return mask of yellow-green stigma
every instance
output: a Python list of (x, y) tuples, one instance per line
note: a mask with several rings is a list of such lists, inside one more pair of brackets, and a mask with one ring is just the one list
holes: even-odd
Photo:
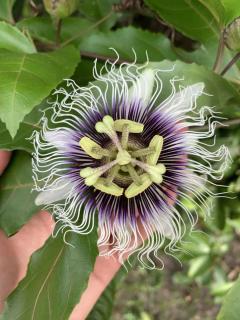
[(164, 164), (158, 162), (163, 144), (163, 139), (160, 135), (155, 135), (150, 142), (149, 146), (141, 148), (131, 137), (132, 134), (136, 135), (142, 133), (144, 129), (143, 124), (126, 119), (113, 120), (112, 116), (104, 116), (102, 120), (96, 123), (95, 128), (98, 133), (104, 133), (109, 137), (111, 142), (108, 146), (104, 148), (88, 137), (83, 137), (79, 143), (84, 152), (91, 157), (100, 161), (101, 165), (95, 168), (87, 167), (80, 171), (80, 176), (84, 179), (86, 186), (92, 186), (96, 189), (108, 194), (119, 197), (124, 194), (128, 198), (135, 197), (143, 192), (153, 183), (161, 183), (163, 179), (162, 176), (166, 170)]

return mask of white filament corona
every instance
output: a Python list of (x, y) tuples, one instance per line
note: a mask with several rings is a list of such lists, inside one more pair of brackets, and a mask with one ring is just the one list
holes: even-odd
[[(114, 214), (117, 204), (117, 199), (111, 199), (112, 212), (104, 214), (98, 217), (99, 236), (98, 243), (101, 255), (117, 255), (122, 263), (132, 252), (137, 252), (138, 258), (142, 265), (148, 268), (154, 268), (159, 249), (163, 247), (166, 252), (173, 254), (178, 248), (177, 244), (182, 238), (186, 230), (186, 219), (190, 222), (191, 228), (195, 225), (197, 217), (196, 212), (190, 212), (182, 200), (191, 200), (207, 215), (210, 211), (209, 197), (224, 195), (214, 194), (209, 186), (214, 185), (214, 180), (221, 180), (231, 158), (227, 147), (223, 145), (215, 149), (215, 129), (222, 119), (218, 112), (208, 106), (198, 107), (197, 98), (201, 95), (205, 95), (203, 82), (185, 87), (180, 85), (181, 80), (174, 75), (169, 83), (164, 83), (161, 77), (163, 73), (174, 73), (174, 67), (169, 70), (159, 70), (150, 63), (140, 66), (136, 65), (136, 60), (132, 63), (123, 63), (118, 66), (118, 59), (113, 62), (107, 61), (102, 69), (98, 72), (96, 62), (93, 72), (94, 77), (97, 81), (84, 88), (79, 86), (72, 80), (67, 80), (67, 89), (62, 88), (55, 91), (56, 100), (45, 110), (41, 121), (42, 131), (34, 131), (33, 177), (36, 190), (40, 192), (36, 200), (36, 205), (45, 205), (53, 214), (60, 226), (59, 231), (74, 232), (84, 234), (90, 233), (94, 226), (95, 208), (86, 204), (85, 200), (80, 197), (78, 190), (78, 180), (68, 179), (68, 166), (69, 160), (66, 154), (69, 149), (69, 142), (75, 134), (75, 129), (79, 127), (89, 113), (95, 110), (104, 112), (105, 105), (113, 106), (116, 101), (126, 101), (125, 114), (130, 114), (132, 100), (141, 100), (141, 107), (135, 119), (140, 121), (142, 116), (146, 110), (150, 111), (159, 110), (164, 117), (178, 124), (178, 128), (182, 131), (182, 136), (177, 146), (185, 148), (187, 155), (187, 167), (181, 174), (182, 187), (178, 192), (178, 197), (169, 203), (162, 201), (161, 212), (150, 197), (146, 199), (139, 206), (133, 201), (136, 208), (142, 206), (142, 210), (150, 210), (151, 214), (147, 217), (146, 221), (137, 218), (135, 223), (121, 219), (116, 223)], [(74, 152), (80, 156), (86, 167), (91, 165), (89, 158), (83, 155), (78, 143), (73, 140)], [(177, 147), (174, 142), (165, 153), (163, 159), (167, 165), (175, 160), (168, 156)], [(151, 189), (151, 194), (164, 199), (165, 195), (161, 193), (155, 185)], [(167, 98), (162, 100), (163, 89), (170, 84), (171, 92)], [(95, 200), (99, 208), (102, 204), (103, 198), (99, 195)], [(119, 109), (120, 118), (123, 110)], [(151, 253), (156, 257), (153, 261)]]

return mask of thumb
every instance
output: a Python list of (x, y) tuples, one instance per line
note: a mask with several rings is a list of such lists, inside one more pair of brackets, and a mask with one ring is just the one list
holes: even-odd
[(1, 175), (7, 166), (9, 162), (11, 156), (11, 152), (10, 151), (6, 151), (2, 150), (1, 152), (0, 150), (0, 175)]

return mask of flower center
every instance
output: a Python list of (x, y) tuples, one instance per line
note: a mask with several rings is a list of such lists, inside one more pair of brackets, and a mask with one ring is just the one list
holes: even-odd
[[(87, 167), (79, 171), (80, 175), (84, 180), (86, 185), (95, 187), (96, 189), (108, 194), (116, 196), (120, 196), (124, 194), (128, 199), (136, 196), (146, 190), (152, 183), (156, 183), (160, 184), (162, 181), (162, 175), (166, 172), (165, 164), (157, 163), (162, 149), (163, 141), (163, 137), (159, 135), (155, 135), (151, 140), (149, 146), (145, 148), (134, 148), (130, 138), (130, 134), (138, 134), (143, 133), (144, 125), (140, 123), (125, 119), (115, 120), (108, 115), (103, 117), (102, 121), (96, 123), (95, 128), (97, 132), (106, 134), (111, 139), (111, 146), (104, 148), (88, 137), (81, 138), (80, 143), (80, 147), (91, 157), (98, 160), (103, 160), (103, 164), (97, 168)], [(121, 178), (129, 181), (125, 189), (123, 186), (125, 182), (121, 183)]]

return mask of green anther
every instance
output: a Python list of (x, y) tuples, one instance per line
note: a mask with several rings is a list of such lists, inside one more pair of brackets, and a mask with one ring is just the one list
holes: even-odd
[(98, 168), (92, 168), (88, 167), (83, 169), (80, 171), (80, 176), (84, 178), (85, 178), (85, 183), (87, 186), (91, 186), (95, 184), (100, 176), (102, 175), (102, 170), (101, 170)]
[(141, 182), (141, 184), (139, 185), (134, 182), (130, 185), (129, 186), (125, 191), (125, 193), (124, 193), (127, 198), (131, 198), (136, 196), (146, 190), (152, 183), (151, 179), (150, 179), (148, 174), (145, 173), (140, 176)]
[(148, 174), (149, 174), (152, 181), (156, 183), (161, 183), (162, 181), (162, 173), (163, 175), (166, 171), (166, 168), (164, 164), (160, 163), (155, 166), (148, 166), (146, 170)]
[(97, 181), (100, 176), (105, 172), (109, 170), (118, 163), (117, 162), (116, 160), (115, 160), (111, 162), (99, 167), (95, 168), (87, 167), (81, 170), (80, 171), (80, 176), (84, 178), (85, 178), (85, 184), (89, 186), (94, 185)]
[(154, 149), (153, 149), (149, 147), (147, 148), (141, 149), (131, 152), (131, 156), (134, 158), (142, 157), (145, 156), (153, 154), (155, 152)]
[(132, 179), (135, 184), (140, 185), (141, 183), (141, 179), (134, 167), (130, 164), (129, 164), (126, 166), (129, 173)]
[(127, 149), (129, 136), (129, 125), (127, 124), (126, 123), (123, 127), (122, 135), (121, 140), (121, 144), (123, 149)]
[(154, 153), (147, 155), (147, 163), (150, 165), (156, 165), (156, 164), (158, 160), (162, 149), (163, 143), (163, 137), (158, 135), (155, 135), (151, 140), (149, 146), (153, 151), (154, 149)]
[(114, 121), (111, 116), (104, 116), (102, 121), (97, 122), (95, 126), (96, 131), (100, 133), (104, 133), (108, 135), (108, 136), (112, 136), (113, 133), (115, 133), (114, 128)]
[(163, 174), (166, 172), (166, 168), (164, 164), (158, 164), (154, 166), (147, 166), (146, 172), (150, 175), (151, 180), (155, 183), (160, 184), (162, 181), (163, 180), (162, 175)]
[(125, 190), (117, 185), (118, 184), (112, 183), (108, 184), (107, 181), (107, 179), (103, 178), (99, 178), (97, 182), (94, 185), (94, 186), (96, 189), (108, 194), (115, 196), (117, 196), (117, 197), (122, 195), (124, 191)]
[(102, 159), (103, 156), (109, 156), (110, 154), (110, 152), (106, 149), (104, 149), (88, 137), (83, 137), (80, 141), (79, 143), (82, 149), (90, 156), (95, 159)]
[(131, 155), (125, 150), (120, 151), (118, 152), (116, 160), (117, 160), (118, 164), (122, 166), (122, 165), (126, 165), (131, 162)]
[(96, 123), (95, 127), (96, 131), (100, 133), (104, 133), (108, 135), (117, 147), (119, 151), (122, 150), (122, 147), (119, 141), (118, 135), (117, 134), (114, 128), (114, 121), (112, 117), (107, 115), (108, 116), (104, 116), (102, 121)]
[(85, 178), (93, 174), (97, 171), (98, 171), (98, 168), (93, 168), (87, 167), (81, 170), (80, 171), (80, 176), (83, 178)]
[(144, 127), (144, 125), (140, 123), (133, 121), (125, 119), (121, 119), (119, 120), (115, 120), (114, 122), (114, 126), (115, 130), (119, 132), (123, 132), (125, 124), (126, 125), (128, 125), (128, 129), (130, 133), (141, 133), (143, 131)]
[(132, 159), (132, 163), (135, 164), (141, 168), (148, 173), (152, 181), (153, 182), (157, 183), (161, 183), (162, 181), (162, 173), (163, 175), (166, 171), (166, 168), (164, 164), (150, 165), (141, 161), (134, 159)]
[[(102, 120), (96, 123), (95, 127), (97, 132), (107, 134), (112, 141), (109, 145), (109, 150), (104, 148), (96, 143), (88, 137), (83, 137), (79, 143), (82, 149), (91, 157), (99, 160), (105, 157), (98, 168), (87, 167), (80, 171), (80, 176), (85, 179), (85, 184), (110, 195), (116, 196), (120, 196), (124, 193), (127, 198), (132, 198), (143, 192), (153, 183), (161, 183), (163, 179), (162, 175), (166, 172), (164, 164), (158, 163), (163, 143), (163, 138), (156, 134), (152, 139), (148, 147), (136, 151), (139, 144), (135, 142), (135, 138), (129, 134), (143, 133), (144, 125), (140, 123), (125, 119), (115, 120), (110, 116), (104, 116)], [(126, 187), (121, 187), (114, 182), (121, 181), (120, 184)], [(117, 132), (121, 132), (121, 141), (119, 138)], [(102, 175), (106, 173), (104, 177)]]

